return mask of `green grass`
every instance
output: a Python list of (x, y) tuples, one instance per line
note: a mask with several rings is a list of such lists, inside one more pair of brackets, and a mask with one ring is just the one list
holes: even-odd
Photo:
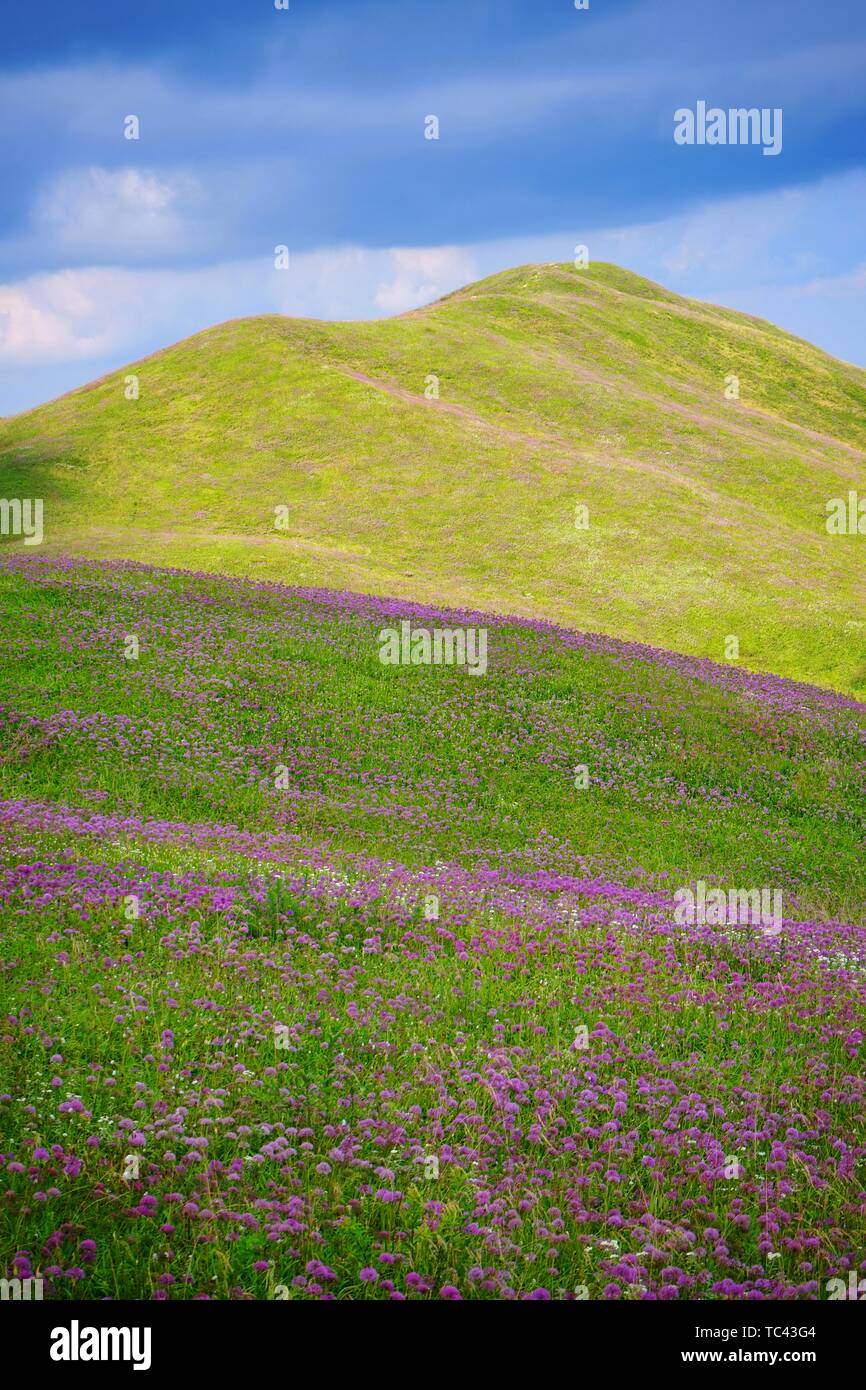
[[(748, 693), (730, 688), (729, 673), (639, 659), (612, 644), (571, 645), (540, 625), (490, 624), (485, 678), (454, 668), (383, 666), (377, 658), (381, 605), (143, 568), (17, 561), (0, 567), (0, 1125), (0, 1278), (23, 1251), (52, 1299), (113, 1298), (385, 1298), (389, 1290), (427, 1300), (452, 1287), (464, 1298), (577, 1297), (821, 1297), (863, 1259), (865, 888), (863, 860), (865, 711), (770, 679)], [(785, 930), (771, 940), (752, 924), (686, 928), (673, 922), (672, 891), (696, 879), (783, 889)], [(482, 872), (488, 866), (519, 875), (507, 891)], [(425, 921), (421, 904), (435, 884), (440, 917)], [(123, 658), (128, 633), (140, 639), (138, 661)], [(589, 766), (589, 787), (574, 787), (576, 763)], [(123, 1177), (130, 1152), (141, 1158), (138, 1178)], [(274, 785), (275, 766), (290, 768), (289, 788)]]
[[(866, 485), (866, 374), (759, 320), (678, 297), (617, 267), (598, 264), (580, 272), (569, 266), (527, 266), (504, 272), (399, 320), (333, 324), (269, 316), (221, 324), (44, 407), (0, 423), (0, 495), (45, 498), (47, 548), (406, 597), (536, 616), (722, 660), (727, 636), (739, 638), (741, 664), (855, 693), (866, 691), (863, 537), (826, 534), (826, 502)], [(429, 374), (439, 376), (439, 403), (423, 400)], [(124, 377), (139, 376), (140, 399), (124, 399)], [(725, 377), (739, 376), (741, 400), (725, 399)], [(577, 503), (589, 506), (590, 529), (574, 529)], [(288, 530), (274, 527), (278, 506), (288, 507)]]
[[(861, 920), (866, 897), (863, 739), (866, 715), (848, 709), (804, 719), (798, 708), (766, 707), (752, 698), (650, 663), (612, 660), (608, 651), (562, 647), (539, 630), (491, 626), (488, 675), (475, 681), (457, 668), (382, 667), (375, 638), (382, 616), (336, 624), (332, 609), (302, 597), (155, 572), (146, 586), (97, 568), (36, 586), (15, 573), (0, 574), (5, 638), (0, 703), (18, 711), (0, 762), (0, 796), (79, 806), (97, 794), (117, 812), (168, 821), (227, 823), (258, 830), (291, 828), (304, 842), (421, 865), (438, 859), (474, 867), (480, 858), (531, 868), (540, 844), (557, 845), (563, 864), (583, 862), (615, 874), (679, 875), (678, 882), (715, 875), (755, 885), (776, 881), (797, 894), (801, 911)], [(74, 730), (35, 734), (22, 719), (50, 719), (66, 708), (77, 712)], [(269, 785), (282, 758), (287, 758), (296, 795), (289, 802)], [(139, 660), (123, 660), (123, 639), (129, 631), (140, 636)], [(590, 790), (574, 789), (575, 766), (589, 767)], [(178, 866), (163, 847), (154, 863)], [(187, 694), (196, 689), (201, 701), (188, 709)]]

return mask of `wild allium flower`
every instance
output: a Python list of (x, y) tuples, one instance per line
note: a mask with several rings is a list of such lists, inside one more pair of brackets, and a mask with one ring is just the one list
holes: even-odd
[[(99, 1211), (130, 1235), (169, 1201), (181, 1215), (157, 1228), (178, 1250), (150, 1268), (195, 1268), (177, 1278), (185, 1294), (206, 1284), (197, 1263), (208, 1244), (234, 1246), (249, 1232), (291, 1271), (318, 1250), (311, 1272), (291, 1281), (301, 1296), (331, 1300), (350, 1221), (384, 1275), (408, 1265), (413, 1233), (400, 1231), (403, 1174), (436, 1195), (434, 1167), (450, 1177), (423, 1213), (429, 1227), (451, 1215), (491, 1266), (466, 1268), (459, 1241), (449, 1286), (412, 1272), (399, 1296), (572, 1297), (578, 1278), (607, 1299), (806, 1298), (858, 1263), (862, 1142), (850, 1120), (864, 1100), (860, 1071), (838, 1072), (838, 1050), (861, 1051), (866, 931), (852, 922), (799, 920), (794, 898), (803, 871), (790, 850), (795, 776), (849, 761), (852, 784), (866, 743), (863, 706), (755, 675), (530, 624), (496, 626), (499, 670), (480, 700), (418, 683), (400, 712), (345, 703), (338, 721), (304, 660), (292, 664), (292, 701), (273, 641), (329, 658), (331, 673), (350, 673), (389, 601), (66, 561), (37, 566), (2, 558), (3, 583), (63, 599), (64, 639), (76, 709), (60, 710), (43, 690), (37, 716), (0, 703), (0, 734), (51, 738), (71, 765), (118, 758), (162, 808), (134, 815), (114, 791), (62, 806), (36, 795), (0, 801), (0, 922), (33, 958), (1, 1036), (8, 1057), (31, 1038), (40, 1064), (3, 1110), (7, 1200), (13, 1220), (59, 1230), (34, 1242), (44, 1260), (75, 1249), (88, 1273), (96, 1261), (78, 1240)], [(694, 814), (715, 816), (744, 864), (773, 861), (792, 904), (781, 939), (674, 923), (675, 875), (597, 868), (557, 824), (536, 835), (525, 808), (571, 770), (575, 742), (590, 746), (596, 785), (627, 823), (632, 802), (676, 836)], [(103, 656), (127, 607), (159, 634), (151, 666), (104, 675)], [(692, 707), (695, 686), (712, 687), (719, 753), (694, 770), (679, 754), (702, 746)], [(765, 1071), (767, 1030), (779, 1026), (779, 1079), (771, 1104), (753, 1079)], [(580, 693), (585, 672), (596, 684), (588, 707), (544, 693), (553, 668)], [(55, 1111), (57, 1091), (75, 1088), (94, 1105), (82, 1143), (78, 1110)], [(211, 810), (196, 823), (176, 820), (179, 788)], [(832, 1192), (836, 1259), (828, 1269), (821, 1203)], [(328, 1042), (329, 1081), (294, 1064)], [(150, 1296), (150, 1276), (132, 1259), (124, 1276), (135, 1296)], [(177, 1012), (194, 1060), (181, 1062), (165, 1011)], [(119, 1188), (129, 1150), (148, 1155), (143, 1176)], [(56, 918), (76, 933), (62, 972), (55, 962), (71, 936), (31, 927)], [(501, 805), (502, 775), (527, 789), (513, 812)], [(118, 931), (117, 904), (133, 893), (141, 916)], [(273, 1039), (275, 1001), (290, 1019), (285, 1052)], [(292, 791), (271, 796), (275, 763), (287, 763)], [(548, 1288), (523, 1292), (532, 1262), (543, 1264)], [(436, 893), (439, 919), (422, 922), (417, 905)], [(68, 1001), (87, 998), (87, 1037)], [(379, 851), (351, 849), (368, 826)], [(570, 1046), (585, 1012), (589, 1047)], [(823, 823), (839, 853), (832, 802)], [(309, 824), (321, 827), (322, 846), (310, 846)], [(827, 885), (813, 864), (809, 892)], [(374, 1295), (399, 1295), (383, 1276)], [(93, 929), (71, 927), (86, 912)]]

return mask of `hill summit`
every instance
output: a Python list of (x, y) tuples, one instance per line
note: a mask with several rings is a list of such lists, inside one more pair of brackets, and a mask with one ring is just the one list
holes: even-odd
[(423, 309), (388, 320), (346, 323), (264, 316), (222, 323), (26, 414), (0, 421), (0, 498), (44, 498), (45, 550), (131, 559), (532, 616), (862, 694), (866, 688), (863, 535), (828, 530), (828, 514), (866, 498), (866, 374), (755, 318), (683, 298), (613, 264), (520, 266), (467, 287)]

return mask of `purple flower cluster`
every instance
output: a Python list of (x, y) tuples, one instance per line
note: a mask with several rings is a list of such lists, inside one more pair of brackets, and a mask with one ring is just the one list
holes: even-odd
[[(0, 922), (4, 934), (0, 1066), (0, 1273), (45, 1279), (47, 1297), (470, 1299), (811, 1299), (866, 1260), (864, 1021), (866, 1010), (865, 914), (803, 911), (797, 896), (807, 880), (790, 870), (803, 802), (765, 849), (787, 892), (782, 932), (675, 921), (676, 878), (626, 855), (623, 822), (651, 814), (660, 841), (683, 806), (726, 825), (732, 854), (763, 816), (772, 772), (760, 769), (760, 750), (778, 750), (782, 798), (818, 775), (856, 782), (864, 768), (866, 710), (825, 692), (540, 624), (445, 612), (367, 597), (17, 555), (1, 565), (33, 606), (33, 648), (69, 657), (63, 703), (20, 682), (0, 703), (5, 755), (0, 803)], [(386, 684), (362, 718), (326, 659), (348, 663), (361, 689), (375, 667), (374, 628), (397, 614), (432, 623), (486, 622), (499, 675), (422, 686), (411, 720)], [(609, 854), (576, 852), (564, 798), (557, 824), (530, 823), (520, 787), (557, 788), (577, 758), (601, 769), (597, 782), (629, 811), (600, 824), (617, 841)], [(724, 780), (682, 741), (683, 774), (660, 774), (653, 746), (670, 745), (693, 686), (749, 732), (744, 764), (763, 782)], [(849, 801), (827, 799), (815, 821), (840, 848), (863, 841)], [(612, 676), (617, 722), (600, 709), (590, 679), (579, 709), (568, 698), (580, 661)], [(39, 625), (39, 601), (63, 595), (63, 630)], [(138, 667), (117, 655), (129, 630), (142, 639)], [(470, 729), (483, 753), (452, 743), (456, 730)], [(279, 680), (260, 652), (286, 665)]]

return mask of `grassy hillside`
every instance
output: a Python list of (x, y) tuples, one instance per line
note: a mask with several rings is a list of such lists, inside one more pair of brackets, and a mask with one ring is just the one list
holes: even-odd
[[(820, 1298), (863, 1259), (865, 898), (863, 842), (866, 708), (836, 695), (527, 621), (490, 621), (486, 676), (449, 666), (383, 666), (378, 631), (408, 617), (416, 628), (476, 624), (479, 618), (396, 601), (29, 555), (0, 562), (0, 940), (0, 1273), (44, 1277), (48, 1298)], [(697, 877), (728, 888), (769, 886), (783, 892), (782, 928), (676, 922), (674, 892)]]
[[(826, 502), (857, 488), (866, 496), (866, 375), (763, 322), (676, 296), (617, 267), (599, 264), (581, 272), (569, 266), (527, 266), (497, 275), (416, 313), (377, 323), (327, 323), (268, 316), (222, 324), (39, 409), (0, 423), (0, 495), (46, 498), (46, 545), (53, 550), (135, 559), (538, 616), (723, 661), (729, 635), (738, 638), (740, 664), (853, 692), (866, 691), (866, 537), (826, 534)], [(139, 378), (139, 399), (125, 400), (124, 379), (131, 372)], [(739, 377), (740, 400), (725, 399), (725, 381)], [(589, 508), (589, 529), (575, 527), (576, 505)], [(287, 507), (287, 530), (275, 528), (275, 507)], [(439, 400), (424, 397), (436, 375)]]

